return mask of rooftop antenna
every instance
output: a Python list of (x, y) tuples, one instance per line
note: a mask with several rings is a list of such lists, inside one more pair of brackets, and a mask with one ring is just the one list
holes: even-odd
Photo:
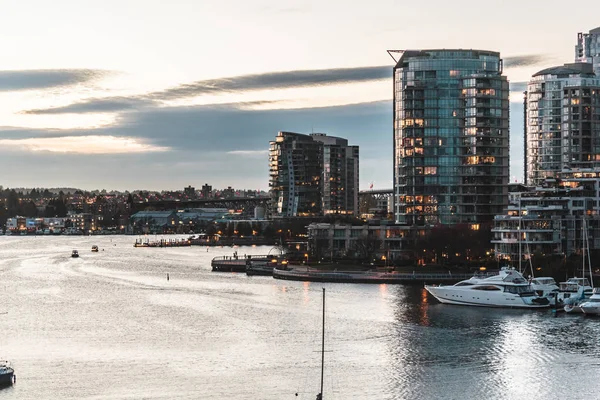
[(400, 56), (406, 51), (404, 50), (387, 50), (388, 53), (393, 60), (394, 60), (397, 64), (400, 58), (396, 59), (392, 53), (396, 53), (401, 55)]

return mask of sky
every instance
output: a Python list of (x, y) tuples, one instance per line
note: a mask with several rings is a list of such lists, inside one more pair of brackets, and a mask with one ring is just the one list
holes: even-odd
[(351, 144), (360, 146), (360, 188), (388, 189), (392, 187), (392, 61), (387, 49), (469, 48), (499, 51), (505, 62), (505, 73), (511, 83), (511, 181), (523, 181), (522, 90), (532, 74), (544, 68), (573, 61), (577, 34), (599, 27), (600, 2), (586, 2), (585, 12), (577, 12), (577, 18), (564, 17), (565, 1), (470, 0), (415, 2), (372, 0), (367, 3), (342, 1), (152, 0), (38, 0), (2, 1), (3, 17), (0, 26), (0, 172), (0, 185), (7, 187), (71, 187), (113, 190), (180, 190), (189, 185), (268, 190), (268, 147), (279, 131), (316, 132), (347, 138)]

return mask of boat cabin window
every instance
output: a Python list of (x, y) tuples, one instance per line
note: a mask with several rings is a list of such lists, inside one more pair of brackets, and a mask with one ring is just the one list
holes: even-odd
[(453, 286), (470, 286), (474, 284), (470, 282), (469, 282), (459, 282)]
[(507, 292), (515, 294), (521, 294), (526, 293), (533, 292), (532, 286), (528, 285), (521, 285), (519, 286), (505, 286), (504, 291)]
[(588, 279), (589, 278), (569, 278), (566, 283), (569, 284), (574, 284), (582, 286), (590, 286)]
[(473, 290), (477, 290), (492, 291), (499, 291), (502, 289), (498, 288), (500, 287), (489, 285), (485, 286), (478, 286), (473, 288)]
[(532, 282), (543, 285), (555, 285), (556, 283), (556, 281), (552, 278), (537, 278), (532, 280)]

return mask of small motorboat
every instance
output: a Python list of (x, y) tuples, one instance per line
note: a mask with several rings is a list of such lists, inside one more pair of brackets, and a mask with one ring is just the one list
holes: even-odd
[(13, 369), (8, 361), (0, 361), (0, 387), (3, 387), (12, 385), (14, 380), (14, 369)]
[(77, 250), (73, 250), (71, 254), (71, 257), (75, 258), (79, 257), (79, 254)]
[(93, 245), (91, 249), (92, 252), (97, 252), (99, 251), (98, 246), (94, 245)]

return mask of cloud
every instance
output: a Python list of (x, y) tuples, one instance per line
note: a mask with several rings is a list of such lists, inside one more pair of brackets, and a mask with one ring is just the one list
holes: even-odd
[(103, 154), (123, 154), (156, 152), (160, 152), (170, 150), (166, 147), (160, 147), (145, 143), (144, 141), (136, 138), (91, 135), (89, 136), (74, 136), (43, 138), (9, 139), (0, 139), (0, 147), (35, 152), (44, 152), (70, 154), (92, 154), (96, 155)]
[[(118, 119), (116, 125), (87, 130), (81, 129), (59, 130), (4, 128), (0, 132), (0, 154), (5, 165), (10, 165), (10, 174), (5, 174), (1, 183), (6, 186), (73, 186), (91, 189), (95, 188), (118, 189), (146, 188), (158, 190), (200, 185), (206, 183), (226, 187), (264, 189), (268, 187), (268, 163), (265, 159), (269, 141), (273, 141), (279, 130), (303, 133), (320, 132), (349, 139), (350, 144), (360, 146), (361, 167), (360, 176), (362, 188), (372, 181), (379, 182), (382, 188), (392, 181), (393, 165), (392, 101), (377, 102), (318, 108), (290, 109), (241, 109), (232, 105), (155, 108), (143, 109), (136, 113), (129, 113)], [(523, 155), (523, 104), (513, 103), (511, 107), (511, 176), (522, 177)], [(106, 153), (85, 153), (92, 140), (84, 135), (99, 136), (111, 143)], [(122, 149), (128, 140), (138, 145), (138, 152)], [(64, 153), (65, 144), (71, 142), (72, 153)], [(14, 149), (31, 151), (26, 156)], [(166, 148), (170, 151), (150, 151)], [(50, 143), (54, 152), (49, 151)]]
[(343, 68), (314, 70), (304, 70), (245, 75), (240, 76), (199, 81), (156, 92), (149, 94), (149, 97), (162, 100), (170, 100), (209, 94), (218, 94), (236, 91), (245, 91), (320, 86), (353, 82), (354, 83), (391, 78), (393, 69), (389, 66), (376, 66), (372, 67)]
[(226, 154), (237, 156), (252, 158), (263, 158), (268, 155), (268, 150), (233, 150), (231, 151), (227, 151)]
[(503, 61), (506, 68), (514, 68), (531, 66), (538, 65), (550, 62), (553, 58), (551, 56), (544, 54), (528, 54), (530, 55), (512, 56), (508, 57), (504, 57)]
[[(124, 97), (125, 96), (90, 99), (61, 107), (27, 110), (23, 113), (34, 114), (91, 113), (129, 111), (170, 101), (205, 95), (216, 95), (234, 92), (245, 92), (270, 89), (282, 89), (330, 85), (348, 83), (358, 83), (391, 78), (392, 74), (392, 66), (375, 66), (373, 67), (341, 68), (333, 69), (305, 70), (246, 75), (215, 79), (198, 81), (173, 87), (168, 89), (140, 95)], [(239, 103), (240, 106), (260, 105), (255, 101), (254, 103)], [(267, 102), (260, 102), (263, 106)]]
[(66, 106), (41, 109), (35, 109), (23, 111), (24, 114), (56, 114), (79, 113), (94, 113), (115, 112), (136, 110), (157, 104), (153, 101), (140, 98), (128, 97), (111, 97), (109, 98), (96, 98), (83, 101), (78, 103), (74, 103)]
[(114, 72), (110, 71), (87, 69), (50, 69), (46, 70), (26, 70), (0, 71), (0, 91), (14, 91), (40, 89), (46, 89), (56, 87), (71, 86), (76, 84), (96, 80)]
[(526, 89), (527, 91), (527, 82), (510, 82), (510, 91), (517, 92), (524, 92)]

